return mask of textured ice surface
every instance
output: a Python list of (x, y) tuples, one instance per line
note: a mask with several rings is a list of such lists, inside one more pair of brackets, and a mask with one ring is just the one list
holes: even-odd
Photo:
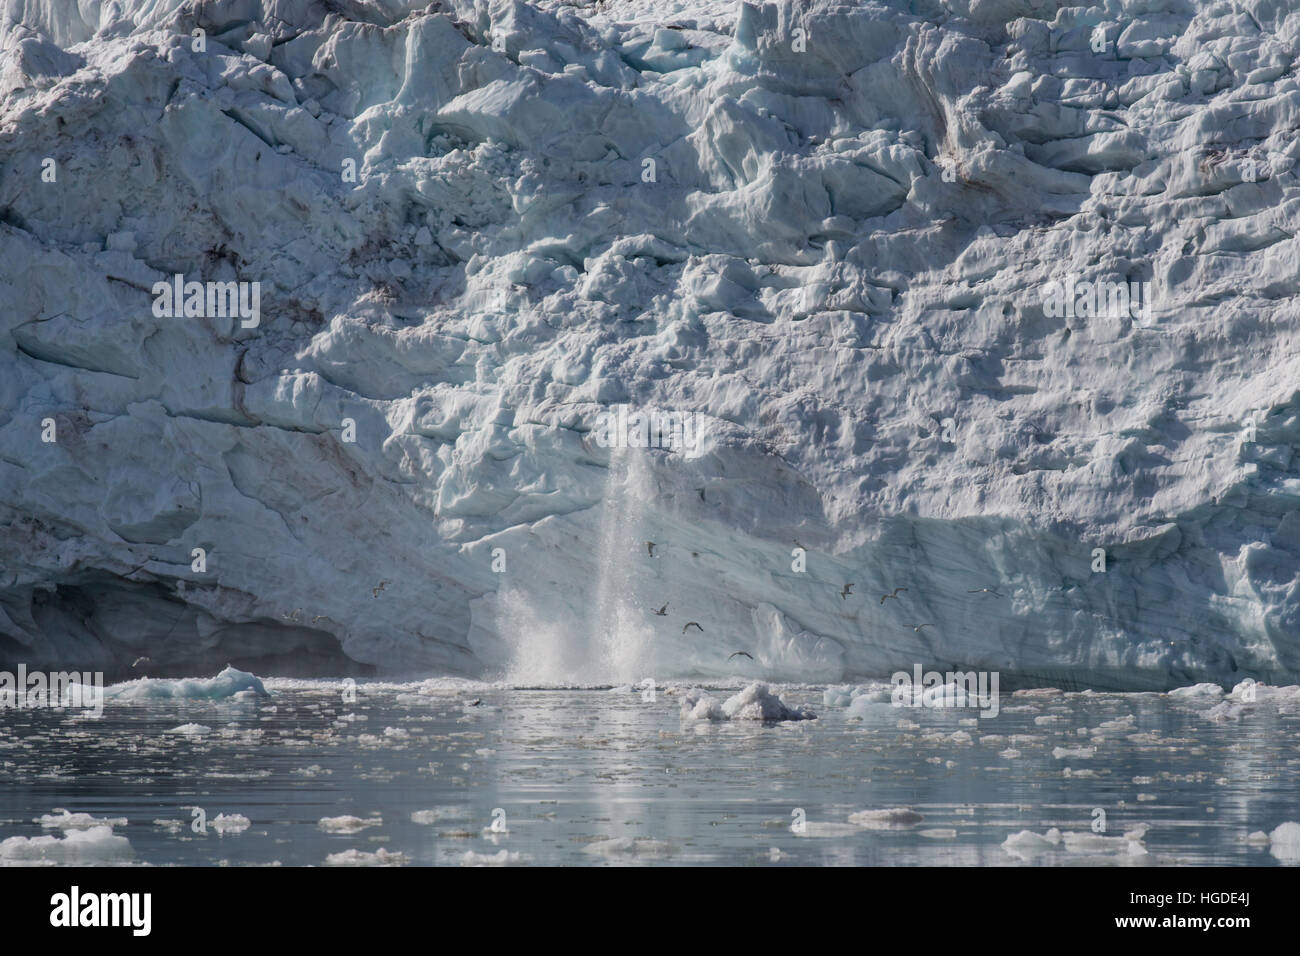
[(680, 707), (682, 717), (689, 720), (738, 721), (752, 720), (774, 722), (816, 719), (816, 714), (808, 709), (787, 706), (766, 684), (756, 682), (721, 702), (702, 689), (690, 690), (682, 696)]
[[(34, 2), (9, 4), (0, 36), (0, 659), (133, 673), (205, 673), (232, 661), (263, 673), (420, 670), (540, 682), (640, 680), (646, 673), (837, 681), (936, 661), (1093, 686), (1145, 688), (1300, 676), (1300, 398), (1297, 394), (1297, 45), (1300, 17), (1288, 4), (1118, 0), (1100, 6), (924, 0), (868, 2), (355, 0), (344, 16), (313, 0)], [(621, 404), (703, 415), (700, 452), (610, 451), (593, 440), (598, 412)], [(154, 317), (151, 286), (178, 273), (192, 280), (261, 282), (261, 320)], [(1053, 316), (1041, 301), (1044, 284), (1069, 279), (1151, 282), (1150, 316)]]
[(86, 829), (69, 829), (63, 836), (11, 837), (0, 842), (0, 865), (109, 865), (127, 863), (133, 858), (133, 852), (127, 838), (114, 835), (110, 826), (94, 826)]
[(252, 674), (227, 667), (214, 678), (193, 678), (170, 680), (145, 678), (105, 688), (106, 699), (121, 701), (142, 701), (158, 699), (216, 699), (229, 698), (245, 693), (267, 697), (267, 692), (261, 680)]

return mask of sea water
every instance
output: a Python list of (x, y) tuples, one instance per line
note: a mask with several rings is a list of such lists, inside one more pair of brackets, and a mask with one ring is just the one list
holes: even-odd
[[(93, 863), (239, 865), (693, 864), (1266, 865), (1294, 862), (1300, 851), (1266, 835), (1300, 816), (1300, 700), (1283, 694), (1235, 709), (1213, 696), (1036, 692), (1004, 695), (997, 719), (983, 720), (967, 708), (903, 708), (877, 703), (847, 707), (822, 685), (772, 685), (786, 705), (816, 712), (816, 720), (688, 720), (680, 707), (692, 684), (534, 689), (443, 680), (403, 684), (269, 680), (265, 697), (246, 690), (219, 699), (112, 693), (99, 719), (75, 710), (0, 710), (0, 863)], [(722, 701), (741, 687), (704, 689)]]

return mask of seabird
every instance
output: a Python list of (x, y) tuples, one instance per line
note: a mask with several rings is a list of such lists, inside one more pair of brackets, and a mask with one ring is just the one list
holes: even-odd
[(689, 627), (694, 626), (702, 632), (703, 632), (703, 628), (697, 622), (691, 621), (685, 624), (683, 628), (683, 633), (685, 633)]
[(897, 594), (900, 592), (904, 592), (909, 589), (905, 587), (896, 587), (892, 593), (882, 595), (880, 602), (882, 606), (886, 600), (892, 598), (897, 599)]
[(667, 601), (662, 607), (653, 613), (657, 616), (666, 616), (666, 610), (669, 605)]
[(729, 656), (728, 661), (738, 656), (743, 656), (748, 658), (752, 661), (755, 659), (749, 653), (742, 651), (737, 652)]
[(846, 583), (840, 593), (842, 600), (846, 599), (848, 595), (852, 594), (853, 583)]
[(136, 659), (131, 665), (132, 669), (139, 667), (143, 663), (153, 663), (149, 657), (143, 657), (143, 656)]
[(385, 590), (386, 588), (387, 581), (383, 581), (376, 587), (372, 589), (372, 597), (377, 598), (380, 592)]
[(929, 623), (922, 623), (924, 624), (912, 625), (905, 625), (911, 627), (914, 631), (919, 633), (922, 628), (933, 625)]
[(651, 541), (647, 541), (646, 543), (649, 556), (654, 558), (654, 551), (656, 544)]
[(1002, 598), (1002, 595), (993, 588), (986, 587), (979, 589), (969, 589), (966, 593), (990, 593)]

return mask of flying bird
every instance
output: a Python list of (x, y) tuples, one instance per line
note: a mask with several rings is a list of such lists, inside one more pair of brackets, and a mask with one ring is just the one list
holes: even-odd
[(846, 583), (840, 593), (842, 600), (846, 599), (852, 592), (854, 585), (853, 583)]
[(969, 589), (966, 593), (990, 593), (996, 595), (994, 596), (1002, 597), (1002, 595), (994, 589), (986, 587), (979, 589)]
[(739, 651), (734, 653), (729, 656), (728, 661), (732, 660), (730, 659), (740, 656), (744, 656), (752, 661), (755, 659), (748, 653), (743, 651)]
[(153, 663), (149, 657), (138, 657), (131, 665), (132, 669), (139, 667), (143, 663)]
[(691, 621), (685, 624), (683, 628), (683, 635), (692, 625), (702, 632), (703, 632), (703, 628), (697, 622)]
[(380, 592), (386, 590), (387, 581), (383, 581), (376, 587), (372, 589), (372, 595), (374, 598), (378, 598)]
[(666, 610), (669, 605), (667, 601), (662, 607), (653, 613), (657, 616), (666, 616)]
[(915, 632), (919, 633), (923, 627), (934, 626), (929, 623), (922, 623), (924, 624), (912, 625), (905, 625), (912, 628)]
[(654, 558), (654, 550), (656, 546), (656, 542), (648, 541), (646, 543), (649, 556)]
[(909, 589), (905, 587), (896, 587), (892, 593), (882, 595), (880, 602), (882, 606), (886, 600), (892, 598), (897, 600), (898, 593), (907, 591)]

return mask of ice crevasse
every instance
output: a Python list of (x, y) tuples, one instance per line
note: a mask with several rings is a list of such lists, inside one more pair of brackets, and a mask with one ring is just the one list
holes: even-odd
[[(949, 665), (995, 670), (1015, 682), (1131, 689), (1300, 679), (1300, 394), (1296, 357), (1300, 12), (1279, 1), (1110, 0), (1084, 7), (1043, 0), (864, 2), (281, 0), (12, 0), (0, 31), (0, 663), (63, 665), (176, 678), (232, 666), (261, 673), (512, 675), (523, 680), (636, 680), (648, 674), (832, 681)], [(600, 439), (601, 414), (661, 410), (690, 425), (691, 447), (618, 448)], [(158, 285), (257, 282), (257, 316), (158, 310)]]

